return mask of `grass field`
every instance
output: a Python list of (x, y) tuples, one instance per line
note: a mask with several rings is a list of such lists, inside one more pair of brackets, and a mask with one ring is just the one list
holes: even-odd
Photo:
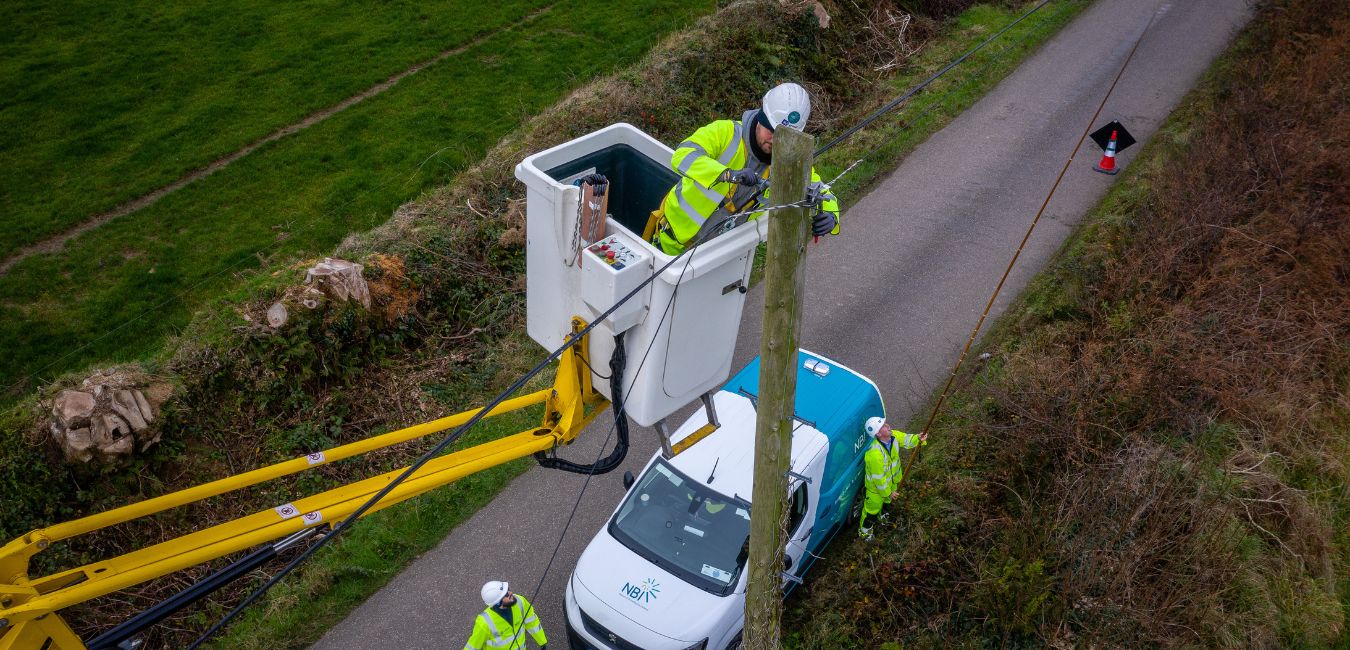
[(281, 4), (252, 0), (224, 3), (89, 2), (50, 3), (26, 1), (7, 4), (0, 26), (0, 210), (0, 258), (151, 190), (300, 118), (358, 92), (418, 62), (514, 23), (551, 0), (502, 0), (489, 12), (473, 11), (478, 0), (453, 0), (431, 3), (347, 3), (328, 0)]
[[(586, 0), (553, 7), (524, 26), (496, 33), (464, 51), (405, 80), (389, 91), (298, 134), (267, 145), (225, 169), (164, 198), (153, 206), (113, 221), (74, 240), (62, 255), (29, 257), (0, 279), (0, 346), (12, 352), (0, 359), (0, 390), (99, 361), (130, 359), (155, 348), (161, 339), (186, 323), (197, 304), (234, 283), (233, 274), (257, 268), (262, 261), (321, 254), (350, 232), (364, 230), (387, 219), (392, 210), (427, 187), (443, 183), (528, 115), (551, 104), (570, 88), (598, 74), (634, 61), (660, 37), (713, 8), (714, 1), (636, 0), (619, 12), (599, 0)], [(273, 129), (271, 123), (231, 142), (244, 142)], [(409, 61), (445, 46), (440, 44), (406, 56)], [(508, 2), (503, 6), (525, 12), (527, 5)], [(168, 170), (145, 188), (178, 173)], [(299, 79), (324, 75), (312, 69)], [(220, 151), (198, 155), (204, 161)], [(367, 74), (356, 87), (373, 81)]]

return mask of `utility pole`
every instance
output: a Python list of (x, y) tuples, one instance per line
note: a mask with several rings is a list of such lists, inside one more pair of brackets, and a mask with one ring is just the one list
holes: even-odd
[[(747, 650), (778, 650), (781, 638), (782, 596), (788, 480), (795, 399), (796, 359), (804, 277), (801, 264), (805, 253), (809, 230), (807, 209), (796, 207), (768, 211), (769, 228), (765, 274), (765, 300), (760, 361), (747, 593), (743, 642)], [(784, 126), (775, 131), (771, 172), (773, 205), (795, 204), (804, 198), (810, 173), (815, 138)]]

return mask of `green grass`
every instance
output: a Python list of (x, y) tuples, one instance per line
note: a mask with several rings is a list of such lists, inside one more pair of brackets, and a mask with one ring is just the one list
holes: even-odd
[(259, 267), (259, 257), (281, 259), (321, 254), (351, 232), (365, 230), (386, 220), (396, 206), (429, 187), (443, 184), (529, 115), (554, 103), (568, 88), (634, 61), (664, 34), (713, 9), (714, 1), (639, 0), (618, 11), (600, 0), (586, 0), (555, 8), (524, 27), (504, 31), (400, 83), (393, 89), (295, 136), (265, 146), (222, 171), (170, 195), (149, 208), (111, 222), (73, 241), (62, 255), (30, 257), (0, 279), (0, 345), (11, 352), (0, 358), (0, 384), (7, 388), (27, 377), (41, 379), (100, 360), (129, 360), (157, 349), (161, 340), (187, 323), (195, 307), (235, 283), (234, 274)]
[(433, 3), (349, 3), (330, 0), (297, 3), (243, 2), (77, 2), (51, 3), (25, 0), (7, 4), (0, 30), (0, 184), (6, 190), (0, 196), (0, 259), (22, 246), (62, 232), (93, 215), (144, 194), (307, 115), (357, 93), (423, 60), (516, 22), (550, 0), (502, 0), (490, 12), (472, 11), (480, 2), (461, 0)]

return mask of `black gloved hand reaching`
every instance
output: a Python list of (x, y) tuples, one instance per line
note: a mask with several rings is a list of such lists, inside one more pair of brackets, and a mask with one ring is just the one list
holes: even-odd
[(812, 234), (817, 237), (829, 234), (833, 231), (837, 223), (837, 218), (833, 213), (822, 210), (816, 214), (812, 222)]
[(723, 182), (729, 182), (749, 187), (754, 187), (759, 185), (762, 179), (754, 171), (747, 169), (741, 169), (737, 170), (727, 169), (719, 176), (718, 181)]

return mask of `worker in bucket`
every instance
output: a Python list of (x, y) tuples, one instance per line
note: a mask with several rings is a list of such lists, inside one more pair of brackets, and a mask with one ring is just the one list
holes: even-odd
[(541, 649), (546, 647), (547, 640), (541, 624), (531, 605), (525, 598), (510, 591), (508, 583), (503, 581), (489, 581), (482, 586), (481, 595), (487, 608), (475, 620), (474, 629), (463, 650), (523, 650), (528, 646), (524, 636), (527, 631)]
[[(668, 255), (678, 255), (693, 240), (703, 241), (760, 214), (754, 212), (767, 196), (768, 180), (775, 130), (781, 128), (804, 129), (811, 112), (809, 95), (803, 87), (794, 83), (783, 83), (766, 92), (759, 108), (746, 111), (739, 120), (718, 120), (699, 129), (675, 149), (671, 165), (682, 177), (667, 195), (659, 209), (653, 212), (646, 237)], [(817, 236), (839, 233), (839, 204), (813, 168), (807, 198), (811, 199), (812, 233)]]
[(874, 438), (864, 456), (864, 477), (865, 495), (860, 522), (860, 536), (865, 540), (873, 540), (873, 524), (876, 519), (885, 519), (882, 510), (884, 505), (893, 501), (897, 496), (903, 473), (903, 462), (900, 455), (900, 448), (911, 449), (927, 442), (927, 432), (916, 435), (893, 431), (892, 427), (881, 417), (871, 417), (865, 423), (865, 432)]

